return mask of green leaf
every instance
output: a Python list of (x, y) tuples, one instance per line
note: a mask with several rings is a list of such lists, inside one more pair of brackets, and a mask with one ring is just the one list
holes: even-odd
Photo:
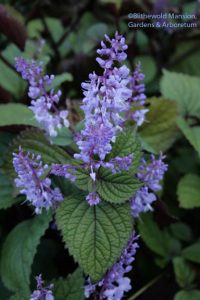
[(177, 119), (177, 124), (178, 126), (181, 130), (187, 139), (198, 153), (200, 156), (200, 128), (198, 126), (194, 127), (190, 127), (184, 119), (180, 117), (180, 118)]
[(85, 299), (84, 294), (84, 288), (83, 290), (84, 284), (84, 279), (82, 271), (79, 267), (75, 270), (73, 274), (67, 275), (69, 276), (65, 279), (60, 278), (54, 282), (54, 288), (53, 292), (54, 294), (55, 300), (64, 300), (62, 299), (69, 300), (83, 300)]
[(93, 182), (90, 176), (88, 171), (83, 168), (78, 168), (75, 170), (76, 182), (75, 180), (75, 185), (80, 189), (86, 191), (91, 191), (92, 189)]
[(181, 222), (176, 222), (178, 223), (174, 223), (170, 225), (170, 230), (175, 238), (180, 239), (178, 240), (189, 242), (192, 238), (193, 235), (192, 232), (191, 228), (186, 224)]
[(148, 247), (157, 254), (165, 258), (166, 262), (172, 257), (180, 252), (180, 243), (172, 237), (170, 235), (168, 231), (166, 230), (161, 230), (155, 222), (152, 217), (152, 214), (148, 213), (149, 214), (143, 214), (138, 225), (139, 227), (139, 232), (142, 238)]
[[(14, 70), (9, 67), (1, 60), (0, 61), (0, 70), (1, 68), (0, 77), (0, 84), (4, 89), (10, 93), (16, 98), (18, 98), (22, 96), (25, 90), (26, 84), (19, 74), (17, 74)], [(7, 60), (14, 66), (14, 57), (18, 57), (21, 53), (17, 47), (11, 44), (3, 51), (2, 56)]]
[(44, 29), (44, 27), (41, 20), (39, 19), (32, 19), (27, 25), (28, 36), (31, 38), (38, 38), (38, 40), (41, 36), (41, 34)]
[(4, 173), (3, 175), (0, 171), (0, 209), (5, 209), (9, 207), (18, 202), (19, 202), (19, 199), (14, 197), (13, 192), (13, 183)]
[(52, 37), (55, 42), (58, 42), (64, 32), (64, 28), (63, 28), (61, 20), (58, 18), (47, 17), (46, 19), (45, 17), (46, 26), (47, 24), (48, 30), (49, 30)]
[(183, 291), (179, 291), (175, 296), (174, 300), (200, 300), (200, 291), (198, 290), (192, 290), (188, 291), (182, 290)]
[(20, 125), (24, 125), (39, 126), (34, 117), (34, 115), (32, 111), (26, 106), (22, 104), (16, 103), (10, 103), (8, 104), (1, 104), (0, 107), (0, 126)]
[(186, 174), (179, 182), (177, 192), (179, 202), (181, 207), (188, 209), (194, 208), (196, 207), (200, 207), (200, 177), (196, 175), (192, 174)]
[(98, 174), (96, 184), (97, 191), (102, 198), (107, 201), (113, 203), (122, 203), (130, 199), (130, 198), (142, 185), (139, 181), (127, 172), (122, 172), (114, 174), (108, 169), (102, 168), (100, 168)]
[(58, 135), (57, 136), (52, 138), (52, 143), (56, 145), (63, 146), (67, 146), (72, 144), (73, 142), (73, 138), (72, 134), (68, 128), (64, 127), (63, 127), (58, 131)]
[(0, 165), (1, 167), (4, 161), (4, 157), (7, 150), (8, 146), (11, 141), (13, 137), (13, 135), (7, 132), (0, 132)]
[(200, 112), (200, 91), (199, 78), (179, 73), (172, 72), (165, 70), (164, 69), (164, 74), (162, 79), (161, 82), (161, 91), (164, 98), (176, 101), (178, 105), (179, 110), (183, 115), (190, 114), (198, 116)]
[(44, 233), (47, 228), (51, 218), (51, 214), (44, 214), (34, 218), (30, 220), (24, 221), (19, 224), (10, 232), (5, 241), (3, 246), (0, 267), (2, 280), (5, 286), (9, 289), (14, 292), (22, 292), (28, 298), (30, 292), (29, 287), (30, 281), (31, 267), (36, 251), (38, 245), (41, 237)]
[(101, 279), (106, 270), (110, 268), (116, 260), (120, 257), (121, 253), (129, 238), (132, 230), (132, 219), (130, 215), (130, 209), (128, 204), (121, 206), (115, 205), (115, 206), (105, 202), (102, 202), (97, 206), (90, 207), (84, 197), (76, 195), (65, 199), (61, 204), (57, 210), (56, 219), (64, 240), (70, 252), (83, 269), (85, 273), (89, 275), (95, 282)]
[(182, 257), (175, 257), (173, 260), (173, 265), (176, 278), (176, 280), (178, 284), (181, 288), (185, 288), (189, 287), (194, 280), (195, 278), (195, 273)]
[(15, 175), (15, 174), (12, 163), (12, 153), (14, 152), (18, 152), (19, 150), (19, 146), (21, 146), (24, 151), (29, 151), (32, 153), (36, 154), (40, 154), (43, 162), (47, 164), (56, 163), (68, 163), (71, 158), (64, 150), (54, 145), (51, 145), (49, 141), (46, 138), (42, 131), (35, 129), (29, 129), (24, 131), (20, 134), (18, 136), (13, 142), (9, 148), (6, 157), (5, 156), (6, 160), (5, 163), (3, 167), (5, 171), (9, 173), (11, 175)]
[(153, 97), (149, 99), (150, 104), (149, 111), (146, 115), (146, 121), (141, 127), (139, 131), (144, 146), (147, 150), (151, 149), (153, 152), (158, 153), (161, 151), (165, 151), (172, 145), (175, 140), (177, 136), (177, 127), (176, 123), (177, 111), (176, 103), (172, 101), (166, 100), (167, 99)]
[(136, 173), (136, 172), (141, 161), (141, 146), (138, 138), (136, 134), (133, 129), (134, 128), (130, 128), (118, 135), (115, 142), (112, 147), (112, 151), (111, 152), (106, 159), (109, 160), (117, 156), (123, 157), (129, 155), (129, 154), (133, 154), (133, 161), (132, 165), (130, 169), (131, 173)]
[(13, 295), (8, 299), (10, 300), (27, 300), (27, 296), (20, 293), (16, 293), (18, 294)]
[(184, 258), (196, 263), (199, 263), (200, 265), (200, 242), (196, 242), (198, 243), (193, 244), (190, 246), (182, 250), (182, 255)]

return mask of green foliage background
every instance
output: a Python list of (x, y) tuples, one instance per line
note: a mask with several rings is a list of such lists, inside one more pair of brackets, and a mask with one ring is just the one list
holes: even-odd
[[(56, 74), (54, 89), (61, 85), (63, 93), (61, 106), (67, 105), (70, 112), (70, 122), (80, 131), (82, 124), (82, 117), (79, 107), (82, 96), (81, 82), (87, 80), (89, 72), (99, 71), (95, 59), (95, 51), (104, 34), (112, 35), (116, 30), (125, 35), (129, 46), (127, 62), (132, 69), (135, 62), (141, 61), (144, 74), (149, 111), (147, 115), (147, 121), (139, 130), (139, 141), (131, 131), (118, 139), (110, 156), (127, 155), (133, 150), (136, 156), (136, 163), (130, 170), (135, 173), (140, 159), (140, 142), (145, 150), (157, 154), (161, 151), (167, 154), (168, 171), (163, 182), (163, 190), (154, 206), (154, 212), (141, 216), (135, 226), (140, 235), (140, 245), (131, 277), (133, 281), (133, 289), (126, 299), (150, 300), (200, 300), (200, 112), (200, 28), (181, 28), (171, 32), (163, 29), (128, 28), (128, 12), (153, 12), (158, 1), (117, 0), (75, 1), (11, 1), (0, 1), (0, 158), (0, 300), (27, 300), (31, 291), (35, 288), (34, 276), (42, 272), (46, 281), (55, 283), (55, 300), (84, 300), (83, 289), (84, 281), (82, 269), (77, 268), (76, 261), (80, 262), (84, 270), (89, 270), (94, 279), (98, 280), (119, 255), (117, 241), (123, 245), (132, 227), (126, 207), (116, 206), (113, 210), (113, 203), (124, 202), (129, 198), (133, 190), (138, 188), (139, 184), (125, 173), (119, 185), (118, 175), (113, 175), (106, 171), (102, 171), (101, 178), (98, 182), (98, 192), (105, 201), (95, 212), (97, 226), (105, 226), (104, 231), (92, 228), (88, 235), (84, 230), (94, 218), (94, 212), (87, 211), (87, 204), (76, 196), (76, 189), (73, 190), (75, 199), (71, 196), (72, 188), (65, 180), (59, 179), (62, 190), (71, 206), (67, 208), (64, 201), (58, 210), (56, 216), (59, 228), (63, 235), (63, 243), (60, 233), (54, 229), (54, 220), (51, 214), (35, 217), (28, 206), (23, 204), (24, 197), (18, 195), (13, 183), (14, 174), (11, 161), (12, 153), (21, 144), (25, 150), (40, 152), (45, 163), (69, 161), (69, 156), (64, 150), (67, 146), (76, 149), (69, 131), (62, 131), (54, 140), (54, 146), (50, 145), (38, 127), (28, 106), (31, 100), (27, 97), (27, 86), (14, 69), (14, 57), (21, 56), (44, 61), (48, 74)], [(95, 234), (102, 240), (111, 239), (113, 250), (108, 262), (102, 256), (98, 262), (94, 257), (94, 244), (88, 242)], [(187, 1), (173, 0), (161, 9), (183, 13), (196, 13), (199, 21), (199, 6), (197, 1)], [(85, 215), (80, 226), (76, 225), (79, 231), (75, 233), (70, 217), (76, 205)], [(89, 190), (91, 185), (89, 175), (79, 171), (77, 183), (78, 188)], [(74, 236), (80, 232), (85, 234), (84, 243), (75, 243)], [(107, 254), (107, 243), (103, 245), (96, 245), (95, 251)], [(112, 226), (112, 231), (107, 231), (108, 226)], [(64, 247), (64, 242), (68, 245), (68, 250)], [(116, 216), (121, 218), (120, 224)], [(110, 220), (115, 220), (114, 226)]]

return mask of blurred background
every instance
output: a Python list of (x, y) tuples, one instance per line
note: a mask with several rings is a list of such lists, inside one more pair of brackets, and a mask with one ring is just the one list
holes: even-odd
[[(179, 14), (195, 14), (197, 18), (195, 22), (199, 23), (200, 9), (199, 1), (161, 0), (81, 0), (59, 0), (55, 1), (45, 0), (32, 1), (16, 0), (4, 1), (0, 0), (0, 103), (18, 102), (29, 105), (30, 101), (27, 95), (27, 86), (15, 69), (14, 57), (21, 56), (41, 60), (46, 64), (47, 73), (57, 75), (57, 85), (61, 85), (63, 94), (61, 105), (67, 105), (70, 112), (71, 123), (77, 123), (82, 117), (78, 108), (82, 97), (81, 82), (85, 81), (93, 70), (100, 71), (96, 62), (96, 50), (105, 33), (111, 36), (117, 31), (126, 36), (128, 47), (128, 59), (127, 63), (131, 69), (136, 62), (140, 61), (145, 75), (146, 93), (148, 97), (160, 96), (160, 85), (163, 69), (200, 77), (200, 30), (199, 26), (192, 28), (133, 28), (128, 26), (130, 13), (160, 13), (169, 12)], [(129, 299), (147, 300), (171, 300), (180, 289), (182, 284), (177, 278), (175, 263), (170, 262), (171, 256), (177, 253), (179, 247), (190, 245), (193, 241), (199, 241), (200, 230), (199, 219), (199, 209), (185, 210), (179, 207), (176, 192), (177, 183), (182, 176), (189, 172), (199, 172), (199, 160), (196, 153), (185, 139), (179, 137), (168, 149), (167, 157), (169, 168), (164, 184), (164, 191), (155, 207), (155, 214), (146, 221), (152, 231), (152, 239), (156, 236), (157, 240), (154, 246), (141, 242), (132, 276), (133, 280), (133, 293), (144, 287), (144, 291)], [(43, 239), (37, 253), (33, 267), (33, 273), (37, 274), (38, 265), (42, 268), (45, 279), (50, 279), (56, 276), (65, 276), (76, 268), (72, 259), (61, 245), (60, 237), (53, 230), (49, 230)], [(30, 212), (26, 207), (15, 207), (0, 211), (1, 231), (1, 240), (21, 220), (26, 219)], [(157, 257), (159, 245), (163, 243), (163, 237), (169, 239), (169, 233), (177, 238), (172, 240), (171, 250), (164, 253), (162, 257)], [(24, 127), (16, 126), (0, 127), (6, 145), (12, 135), (17, 133)], [(195, 288), (199, 288), (200, 280), (200, 270), (198, 262), (199, 258), (191, 263), (196, 272), (195, 279), (189, 281)], [(0, 300), (7, 300), (7, 291), (0, 283)], [(190, 19), (184, 20), (175, 20), (172, 22), (184, 22), (191, 23), (195, 20)], [(152, 24), (152, 20), (136, 19), (137, 23), (146, 22)], [(178, 300), (200, 300), (196, 297)], [(182, 274), (189, 270), (183, 268)]]

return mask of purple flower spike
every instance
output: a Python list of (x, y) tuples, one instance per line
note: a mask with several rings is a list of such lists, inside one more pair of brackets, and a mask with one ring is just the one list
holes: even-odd
[(136, 253), (137, 248), (139, 247), (137, 242), (138, 236), (135, 236), (135, 233), (133, 233), (129, 241), (120, 258), (105, 275), (103, 279), (95, 284), (92, 284), (90, 278), (85, 286), (85, 297), (88, 298), (93, 294), (98, 295), (98, 299), (101, 300), (105, 299), (110, 300), (121, 300), (126, 292), (132, 289), (131, 282), (129, 278), (124, 276), (124, 274), (130, 272), (132, 269), (131, 263), (136, 259), (134, 257)]
[(102, 62), (101, 66), (105, 69), (102, 76), (98, 76), (97, 74), (93, 73), (89, 75), (89, 82), (82, 83), (84, 98), (82, 108), (85, 114), (85, 129), (81, 131), (81, 133), (76, 141), (80, 150), (80, 154), (76, 154), (75, 158), (82, 160), (86, 163), (90, 163), (91, 165), (94, 159), (94, 155), (98, 155), (98, 159), (102, 161), (105, 157), (111, 151), (112, 147), (111, 143), (115, 141), (116, 136), (119, 130), (122, 130), (122, 126), (124, 119), (120, 113), (125, 112), (129, 109), (129, 103), (128, 99), (132, 96), (132, 91), (129, 87), (130, 80), (129, 69), (125, 66), (110, 68), (115, 60), (120, 62), (126, 58), (125, 50), (127, 49), (124, 38), (116, 33), (115, 38), (111, 40), (107, 35), (105, 40), (110, 44), (108, 48), (102, 41), (101, 46), (103, 47), (96, 52), (101, 55), (109, 57), (105, 61), (99, 58)]
[[(36, 214), (40, 214), (43, 208), (48, 209), (53, 206), (55, 206), (63, 200), (63, 197), (61, 193), (59, 188), (51, 188), (51, 179), (45, 176), (45, 173), (49, 165), (43, 165), (41, 161), (41, 156), (39, 155), (35, 157), (35, 155), (29, 153), (25, 154), (22, 149), (19, 149), (19, 153), (13, 153), (13, 164), (16, 172), (18, 176), (15, 180), (16, 187), (18, 187), (21, 193), (26, 195), (27, 200), (31, 202), (35, 209)], [(41, 179), (41, 176), (46, 178)]]
[(155, 194), (148, 190), (157, 191), (161, 189), (160, 181), (163, 179), (164, 174), (167, 170), (167, 164), (164, 163), (163, 160), (166, 157), (161, 154), (160, 155), (158, 159), (156, 159), (154, 155), (151, 155), (151, 161), (152, 162), (148, 163), (143, 159), (138, 173), (137, 176), (144, 184), (144, 186), (139, 190), (136, 193), (130, 200), (131, 202), (131, 206), (132, 214), (134, 217), (138, 217), (140, 213), (145, 212), (152, 210), (151, 204), (156, 200), (156, 198)]
[(53, 89), (48, 92), (54, 78), (54, 75), (43, 75), (43, 64), (35, 61), (28, 61), (23, 58), (18, 57), (20, 58), (16, 58), (16, 68), (18, 72), (22, 74), (22, 78), (29, 82), (29, 89), (28, 96), (32, 99), (30, 109), (34, 112), (36, 120), (42, 125), (43, 129), (45, 129), (49, 136), (54, 137), (57, 135), (57, 132), (62, 126), (69, 127), (69, 123), (67, 119), (68, 115), (68, 111), (66, 110), (59, 111), (56, 106), (59, 102), (61, 94), (61, 91), (57, 91), (56, 94)]
[(52, 290), (54, 286), (55, 285), (51, 284), (47, 287), (43, 287), (44, 283), (43, 279), (42, 281), (42, 276), (40, 273), (40, 275), (36, 277), (37, 285), (37, 290), (35, 290), (32, 294), (30, 298), (30, 300), (54, 300), (54, 297), (52, 293)]
[(121, 35), (119, 35), (116, 31), (115, 36), (115, 38), (111, 39), (106, 35), (105, 36), (106, 41), (109, 45), (109, 47), (107, 47), (105, 43), (102, 40), (101, 45), (102, 48), (97, 50), (97, 52), (101, 57), (103, 56), (107, 57), (104, 59), (99, 57), (96, 59), (99, 64), (102, 68), (109, 69), (111, 68), (115, 60), (116, 61), (121, 62), (127, 58), (127, 54), (123, 51), (127, 50), (128, 47), (125, 42), (125, 38)]
[(157, 160), (153, 154), (151, 156), (151, 161), (152, 162), (148, 163), (144, 160), (143, 160), (138, 174), (138, 178), (146, 184), (151, 190), (156, 191), (161, 190), (161, 187), (160, 182), (163, 178), (164, 174), (167, 170), (168, 166), (163, 161), (163, 159), (166, 157), (161, 153), (158, 159)]

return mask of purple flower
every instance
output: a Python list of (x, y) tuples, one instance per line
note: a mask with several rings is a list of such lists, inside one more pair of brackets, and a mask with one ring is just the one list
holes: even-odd
[(36, 277), (37, 285), (37, 290), (34, 291), (31, 295), (30, 300), (54, 300), (54, 297), (52, 293), (52, 290), (54, 286), (53, 284), (48, 285), (50, 286), (44, 287), (43, 288), (44, 281), (42, 280), (42, 276), (40, 273), (40, 275)]
[(82, 108), (85, 114), (85, 127), (77, 139), (77, 144), (80, 150), (80, 153), (75, 155), (75, 158), (82, 160), (86, 163), (92, 162), (94, 159), (94, 155), (98, 155), (98, 159), (102, 161), (112, 148), (112, 142), (114, 142), (118, 131), (122, 129), (121, 126), (125, 120), (120, 113), (125, 112), (129, 109), (129, 103), (128, 99), (132, 96), (132, 91), (129, 87), (130, 79), (129, 70), (126, 66), (116, 67), (111, 67), (114, 61), (123, 61), (126, 57), (124, 50), (128, 49), (126, 44), (125, 46), (125, 39), (116, 33), (115, 38), (111, 40), (106, 35), (106, 41), (110, 43), (110, 48), (107, 48), (103, 41), (101, 44), (102, 48), (96, 52), (101, 55), (105, 55), (109, 58), (103, 63), (104, 60), (101, 59), (101, 65), (104, 69), (103, 75), (99, 76), (95, 73), (89, 74), (89, 82), (83, 83), (82, 84), (84, 96)]
[(166, 157), (161, 153), (158, 159), (157, 160), (153, 154), (151, 156), (151, 161), (150, 163), (146, 162), (143, 158), (143, 160), (138, 173), (137, 175), (139, 179), (145, 183), (151, 190), (156, 191), (161, 190), (161, 187), (160, 182), (163, 178), (164, 174), (167, 170), (168, 166), (163, 161), (163, 159)]
[(59, 188), (51, 188), (51, 179), (45, 176), (46, 170), (48, 169), (48, 165), (43, 165), (41, 161), (41, 156), (39, 155), (35, 157), (35, 155), (28, 152), (26, 155), (20, 147), (18, 154), (13, 152), (13, 164), (16, 172), (18, 176), (15, 180), (16, 187), (18, 187), (21, 193), (26, 195), (27, 200), (31, 202), (35, 209), (36, 214), (40, 214), (43, 208), (48, 209), (53, 206), (55, 206), (63, 200), (63, 197), (61, 193)]
[(130, 84), (132, 88), (133, 92), (133, 94), (130, 100), (128, 101), (134, 102), (141, 106), (145, 104), (146, 96), (144, 93), (145, 91), (145, 85), (142, 83), (141, 83), (144, 79), (145, 76), (144, 75), (141, 71), (141, 64), (139, 63), (137, 63), (134, 71), (130, 81)]
[(102, 166), (106, 168), (111, 169), (113, 173), (115, 173), (123, 171), (128, 171), (132, 163), (133, 159), (133, 155), (132, 154), (122, 157), (118, 157), (118, 156), (114, 158), (108, 162), (102, 162), (101, 165)]
[(30, 108), (34, 113), (36, 119), (47, 132), (52, 137), (57, 135), (57, 132), (62, 126), (69, 127), (69, 123), (67, 119), (68, 115), (68, 111), (66, 110), (59, 111), (56, 106), (59, 102), (61, 94), (61, 91), (54, 92), (53, 88), (48, 92), (54, 78), (54, 75), (43, 75), (43, 64), (35, 61), (28, 61), (23, 58), (18, 57), (20, 58), (16, 58), (16, 70), (22, 74), (22, 78), (28, 81), (30, 85), (28, 95), (32, 99)]
[(139, 238), (133, 233), (129, 241), (120, 258), (105, 275), (102, 280), (96, 283), (97, 284), (92, 284), (90, 278), (85, 286), (85, 297), (88, 298), (93, 294), (98, 295), (98, 299), (101, 300), (105, 299), (110, 300), (121, 300), (125, 293), (131, 289), (131, 282), (129, 278), (124, 276), (124, 274), (129, 272), (133, 269), (131, 265), (135, 258), (134, 258), (137, 248), (139, 247), (136, 241)]
[(155, 194), (148, 190), (157, 191), (161, 189), (161, 187), (160, 182), (163, 178), (165, 171), (166, 173), (167, 168), (167, 164), (164, 163), (163, 160), (166, 157), (161, 154), (160, 155), (158, 159), (156, 159), (154, 155), (151, 155), (151, 160), (149, 163), (147, 162), (143, 159), (138, 172), (137, 176), (144, 184), (144, 186), (139, 190), (136, 193), (130, 200), (131, 202), (131, 206), (132, 214), (134, 217), (138, 217), (140, 213), (145, 212), (152, 210), (151, 204), (156, 200), (156, 198)]
[(110, 45), (107, 47), (106, 45), (102, 40), (101, 45), (101, 49), (98, 49), (97, 52), (101, 57), (103, 56), (106, 58), (104, 59), (99, 57), (96, 59), (99, 64), (102, 68), (109, 69), (112, 67), (114, 61), (116, 61), (120, 62), (126, 59), (127, 55), (124, 51), (127, 50), (128, 47), (125, 42), (125, 38), (121, 35), (119, 35), (116, 31), (115, 36), (115, 38), (111, 39), (106, 35), (105, 36), (106, 42)]
[(96, 192), (92, 192), (88, 194), (86, 198), (86, 199), (90, 206), (93, 206), (99, 204), (101, 200), (99, 196)]
[(51, 168), (51, 169), (50, 173), (56, 176), (62, 176), (66, 178), (67, 179), (68, 179), (73, 182), (76, 180), (76, 176), (74, 175), (74, 171), (76, 168), (77, 167), (67, 164), (62, 164), (64, 165), (57, 164), (53, 164)]
[(151, 205), (156, 199), (156, 197), (154, 193), (149, 192), (147, 186), (143, 187), (140, 190), (139, 189), (131, 200), (131, 209), (133, 217), (138, 217), (140, 213), (141, 213), (153, 210), (152, 209)]
[(127, 112), (126, 117), (128, 119), (133, 119), (139, 127), (140, 126), (142, 125), (145, 119), (145, 115), (149, 110), (143, 107), (145, 103), (146, 99), (145, 90), (145, 86), (142, 82), (144, 79), (144, 75), (141, 71), (141, 65), (139, 62), (136, 66), (135, 71), (134, 71), (132, 76), (130, 76), (130, 87), (132, 90), (132, 95), (129, 99), (129, 101), (131, 105), (137, 111), (131, 112), (131, 110)]
[(91, 159), (94, 155), (98, 155), (101, 160), (103, 160), (107, 154), (111, 151), (112, 148), (110, 143), (113, 137), (114, 133), (114, 129), (110, 126), (106, 126), (106, 124), (97, 121), (95, 124), (91, 123), (82, 131), (81, 135), (77, 140), (77, 145), (78, 145), (81, 152), (80, 154), (76, 154), (73, 156), (77, 159), (82, 159), (85, 163), (89, 163)]
[(141, 109), (139, 110), (138, 110), (134, 112), (131, 114), (132, 118), (137, 124), (139, 126), (140, 126), (144, 123), (145, 119), (145, 114), (150, 110), (146, 109)]

